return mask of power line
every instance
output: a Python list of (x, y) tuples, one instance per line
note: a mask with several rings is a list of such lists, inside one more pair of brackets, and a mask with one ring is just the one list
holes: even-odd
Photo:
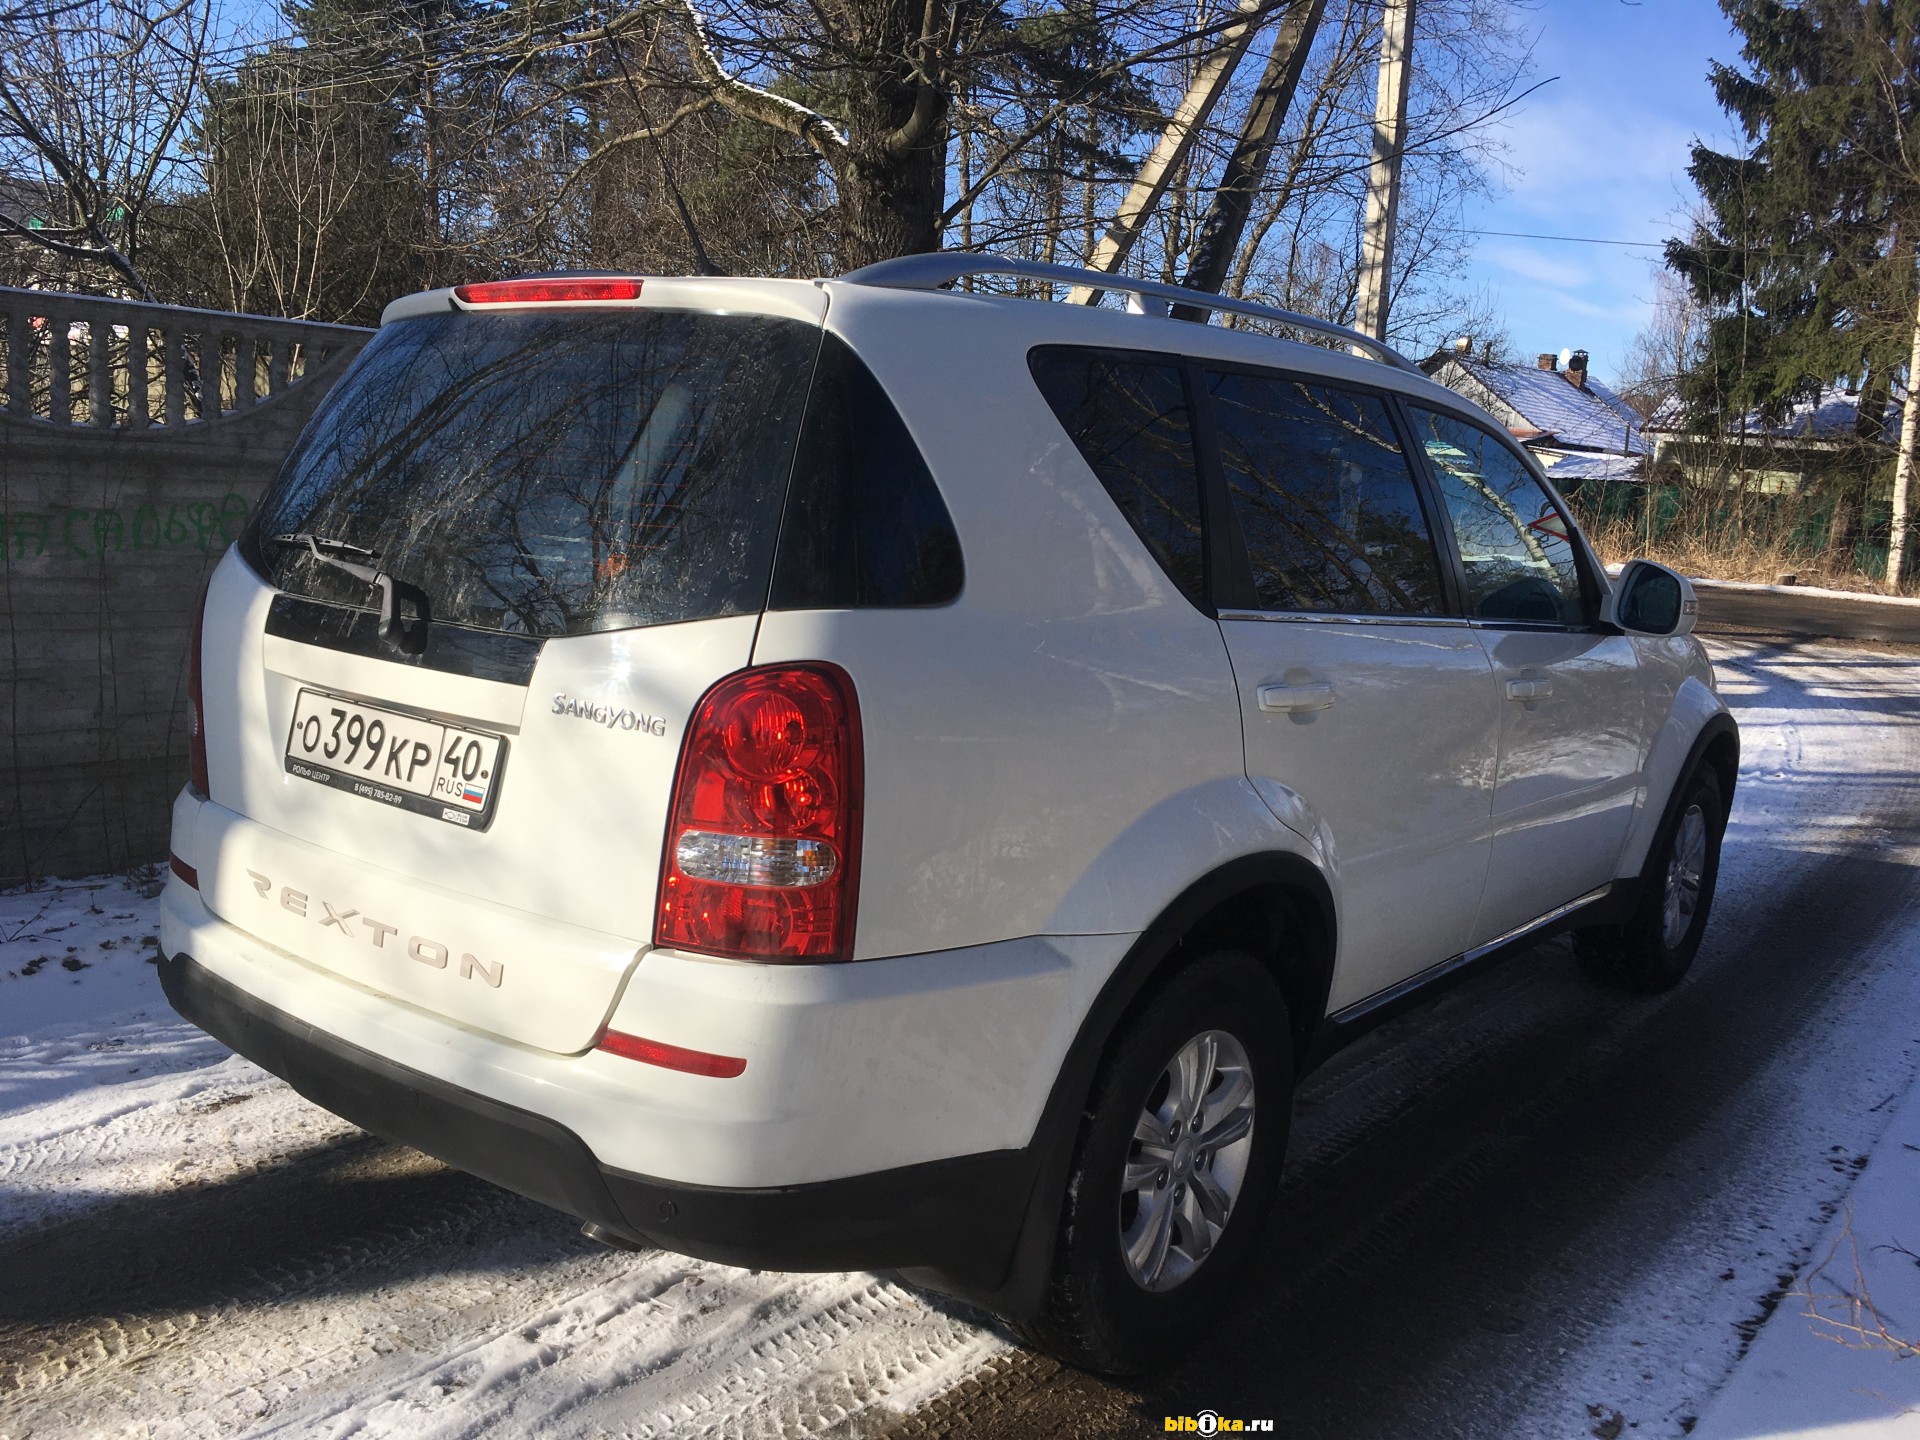
[(1523, 238), (1535, 240), (1642, 248), (1664, 248), (1665, 242), (1636, 242), (1610, 238), (1584, 237), (1490, 230), (1467, 229), (1461, 233), (1509, 238)]

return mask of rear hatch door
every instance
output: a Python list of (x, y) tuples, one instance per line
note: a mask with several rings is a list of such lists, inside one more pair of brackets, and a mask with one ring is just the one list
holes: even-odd
[(563, 1053), (590, 1046), (652, 924), (667, 806), (686, 722), (705, 688), (750, 660), (826, 301), (814, 286), (647, 281), (640, 301), (613, 305), (426, 306), (383, 327), (307, 428), (210, 596), (204, 655), (214, 801), (227, 813), (203, 838), (217, 856), (207, 900), (223, 918), (316, 965), (478, 1028)]

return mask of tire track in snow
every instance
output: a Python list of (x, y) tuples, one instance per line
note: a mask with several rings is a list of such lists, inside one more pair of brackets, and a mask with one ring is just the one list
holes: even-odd
[[(511, 1433), (809, 1433), (856, 1413), (893, 1388), (925, 1386), (940, 1366), (963, 1368), (1005, 1342), (872, 1275), (790, 1276), (745, 1272), (657, 1253), (622, 1255), (581, 1240), (568, 1219), (404, 1150), (353, 1134), (216, 1182), (143, 1194), (0, 1244), (0, 1436), (110, 1434), (137, 1415), (153, 1434), (479, 1434), (496, 1425)], [(315, 1112), (277, 1082), (262, 1080), (259, 1103)]]
[(201, 1066), (134, 1082), (105, 1085), (53, 1107), (35, 1136), (0, 1148), (0, 1242), (125, 1202), (128, 1197), (191, 1184), (223, 1183), (280, 1161), (294, 1151), (357, 1132), (346, 1123), (306, 1105), (283, 1084), (248, 1063), (210, 1045)]

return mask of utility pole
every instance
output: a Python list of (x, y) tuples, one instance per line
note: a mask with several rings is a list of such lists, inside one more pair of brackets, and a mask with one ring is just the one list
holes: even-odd
[[(1220, 293), (1239, 247), (1255, 196), (1263, 181), (1280, 127), (1289, 109), (1327, 0), (1293, 0), (1275, 35), (1273, 46), (1237, 143), (1199, 229), (1197, 242), (1182, 285), (1195, 290)], [(1175, 306), (1174, 317), (1204, 323), (1209, 313), (1203, 306)]]
[(1375, 123), (1360, 260), (1356, 328), (1382, 342), (1386, 339), (1391, 290), (1394, 234), (1398, 208), (1407, 107), (1415, 0), (1385, 0), (1382, 44)]
[[(1193, 142), (1231, 80), (1272, 0), (1237, 0), (1238, 19), (1222, 28), (1214, 42), (1216, 47), (1200, 64), (1189, 88), (1123, 200), (1118, 213), (1089, 258), (1086, 269), (1117, 273), (1189, 151)], [(1076, 303), (1097, 303), (1102, 292), (1089, 287), (1074, 287), (1069, 298)]]

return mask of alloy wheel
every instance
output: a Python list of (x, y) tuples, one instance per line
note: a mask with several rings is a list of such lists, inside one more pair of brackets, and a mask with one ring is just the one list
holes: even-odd
[(1244, 1183), (1251, 1154), (1255, 1104), (1252, 1069), (1243, 1045), (1227, 1031), (1208, 1030), (1191, 1038), (1171, 1057), (1143, 1102), (1125, 1164), (1119, 1215), (1121, 1248), (1129, 1275), (1151, 1293), (1172, 1290), (1191, 1277), (1212, 1251), (1224, 1229)]
[(1663, 902), (1663, 944), (1669, 949), (1678, 947), (1688, 933), (1698, 908), (1707, 852), (1707, 827), (1703, 808), (1696, 802), (1683, 815), (1676, 830), (1667, 869)]

